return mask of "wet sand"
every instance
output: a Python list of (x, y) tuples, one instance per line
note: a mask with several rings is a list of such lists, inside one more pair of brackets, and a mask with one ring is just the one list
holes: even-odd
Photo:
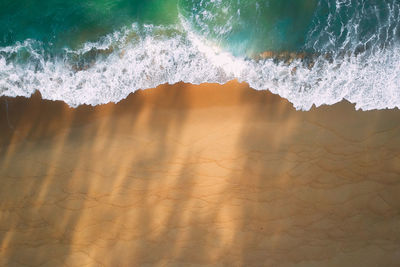
[(400, 261), (400, 110), (356, 111), (351, 103), (344, 102), (331, 106), (324, 106), (307, 112), (295, 111), (287, 101), (265, 91), (255, 91), (242, 84), (232, 82), (223, 86), (210, 84), (197, 86), (181, 84), (137, 92), (119, 103), (94, 107), (82, 106), (74, 110), (61, 102), (43, 101), (38, 93), (31, 98), (0, 98), (0, 266), (397, 266)]

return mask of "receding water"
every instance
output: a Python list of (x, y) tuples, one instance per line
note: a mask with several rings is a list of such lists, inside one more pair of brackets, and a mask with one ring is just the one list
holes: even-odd
[[(195, 0), (191, 1), (177, 0), (91, 0), (71, 1), (51, 0), (41, 1), (19, 0), (2, 0), (0, 4), (0, 95), (29, 95), (38, 89), (47, 99), (60, 99), (74, 106), (85, 103), (94, 105), (111, 101), (118, 101), (137, 89), (153, 87), (161, 83), (190, 82), (194, 83), (211, 82), (223, 83), (232, 79), (248, 82), (254, 89), (267, 89), (289, 99), (298, 109), (309, 109), (312, 105), (331, 104), (344, 99), (354, 102), (363, 109), (400, 107), (400, 52), (399, 48), (400, 28), (400, 3), (396, 0), (272, 0), (267, 1), (247, 0)], [(259, 59), (262, 52), (270, 58)], [(283, 52), (287, 54), (283, 57), (278, 55)]]

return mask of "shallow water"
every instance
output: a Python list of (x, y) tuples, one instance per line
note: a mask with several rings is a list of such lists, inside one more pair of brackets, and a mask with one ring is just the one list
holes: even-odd
[[(393, 108), (400, 106), (400, 53), (399, 45), (400, 29), (400, 2), (393, 0), (339, 0), (319, 1), (315, 0), (255, 1), (197, 0), (193, 1), (173, 0), (128, 1), (94, 0), (76, 1), (72, 4), (57, 0), (35, 2), (24, 0), (0, 2), (0, 95), (15, 96), (19, 95), (28, 96), (38, 89), (46, 99), (62, 100), (74, 107), (84, 103), (93, 105), (119, 101), (135, 90), (149, 88), (165, 83), (188, 82), (197, 84), (207, 82), (224, 83), (233, 79), (246, 82), (255, 89), (267, 89), (288, 99), (296, 108), (307, 110), (313, 105), (332, 104), (345, 99), (356, 104), (356, 108), (369, 109)], [(266, 59), (260, 59), (259, 55), (266, 51), (272, 51)], [(277, 56), (281, 52), (293, 52), (290, 57)]]

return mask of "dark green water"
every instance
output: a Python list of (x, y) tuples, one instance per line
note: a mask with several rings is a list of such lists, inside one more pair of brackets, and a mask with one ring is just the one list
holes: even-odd
[(23, 41), (29, 39), (39, 40), (49, 46), (61, 47), (66, 46), (73, 47), (88, 41), (94, 41), (100, 37), (109, 33), (119, 30), (124, 26), (129, 26), (135, 22), (166, 25), (176, 23), (178, 19), (177, 1), (161, 0), (73, 0), (69, 1), (59, 0), (1, 0), (0, 5), (0, 46), (8, 46), (13, 44), (17, 41)]
[[(190, 1), (180, 0), (75, 0), (68, 1), (58, 0), (2, 0), (0, 4), (0, 46), (9, 46), (27, 39), (32, 39), (42, 42), (46, 48), (57, 49), (65, 47), (75, 48), (88, 41), (94, 41), (105, 35), (137, 23), (141, 25), (179, 25), (182, 18), (198, 33), (237, 55), (244, 54), (249, 55), (269, 50), (282, 51), (293, 51), (319, 49), (336, 49), (357, 43), (366, 43), (371, 38), (387, 41), (399, 36), (398, 22), (391, 25), (384, 25), (392, 15), (395, 20), (398, 15), (396, 1), (390, 0), (350, 0), (346, 1), (330, 0), (269, 0), (265, 1), (249, 0), (217, 0), (213, 1), (197, 0)], [(350, 41), (348, 34), (354, 35)]]
[[(395, 107), (400, 107), (400, 0), (191, 0), (40, 0), (1, 0), (0, 5), (0, 95), (28, 96), (38, 89), (47, 99), (61, 99), (74, 106), (84, 103), (97, 104), (120, 100), (130, 93), (140, 88), (150, 88), (162, 83), (173, 83), (181, 81), (194, 83), (213, 82), (224, 83), (232, 78), (247, 82), (255, 89), (267, 89), (289, 99), (297, 108), (308, 109), (313, 105), (332, 104), (344, 98), (365, 109)], [(254, 60), (264, 51), (272, 51), (274, 55), (281, 52), (288, 52), (297, 55), (307, 55), (306, 60), (300, 56), (287, 60), (276, 59)]]
[(48, 47), (61, 48), (65, 46), (76, 47), (87, 41), (94, 41), (102, 36), (134, 23), (166, 26), (180, 24), (180, 14), (201, 34), (239, 52), (298, 49), (304, 46), (305, 37), (316, 7), (316, 0), (234, 1), (218, 1), (208, 2), (196, 0), (192, 1), (162, 0), (88, 0), (74, 1), (52, 0), (41, 1), (23, 0), (3, 0), (0, 4), (0, 46), (10, 46), (18, 41), (23, 41), (29, 38), (43, 42)]

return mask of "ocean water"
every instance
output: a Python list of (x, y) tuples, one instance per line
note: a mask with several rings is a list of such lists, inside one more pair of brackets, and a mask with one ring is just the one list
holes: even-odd
[(191, 0), (70, 0), (1, 0), (0, 5), (0, 95), (13, 96), (29, 96), (38, 89), (45, 99), (61, 100), (74, 107), (83, 104), (94, 105), (119, 101), (135, 90), (155, 87), (159, 84), (185, 82), (196, 84), (205, 83), (224, 83), (233, 79), (248, 83), (253, 88), (259, 90), (269, 90), (289, 100), (297, 109), (308, 110), (314, 105), (333, 104), (345, 99), (356, 104), (356, 108), (365, 110), (400, 107), (400, 0)]

